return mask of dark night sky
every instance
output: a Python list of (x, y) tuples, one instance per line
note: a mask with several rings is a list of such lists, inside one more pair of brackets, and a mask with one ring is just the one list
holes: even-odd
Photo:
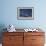
[(20, 17), (32, 17), (32, 9), (20, 9)]

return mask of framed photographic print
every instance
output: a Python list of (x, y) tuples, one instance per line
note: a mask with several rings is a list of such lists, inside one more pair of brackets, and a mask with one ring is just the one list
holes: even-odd
[(17, 19), (24, 20), (33, 20), (34, 18), (34, 8), (32, 7), (18, 7), (17, 10)]

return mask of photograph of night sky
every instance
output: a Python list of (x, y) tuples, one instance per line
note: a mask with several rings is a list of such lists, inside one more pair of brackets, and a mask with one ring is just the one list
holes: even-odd
[(32, 9), (20, 9), (20, 17), (32, 17)]

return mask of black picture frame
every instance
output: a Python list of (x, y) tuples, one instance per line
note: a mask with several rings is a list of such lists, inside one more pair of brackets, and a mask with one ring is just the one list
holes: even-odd
[(17, 19), (20, 20), (33, 20), (34, 18), (34, 7), (18, 7), (17, 10)]

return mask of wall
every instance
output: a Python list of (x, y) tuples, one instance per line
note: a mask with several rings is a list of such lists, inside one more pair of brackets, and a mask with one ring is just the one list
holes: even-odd
[[(16, 25), (14, 26), (17, 28), (24, 28), (35, 27), (39, 27), (39, 24), (41, 28), (45, 29), (46, 27), (45, 23), (46, 25), (46, 20), (45, 22), (46, 18), (46, 8), (45, 3), (46, 5), (46, 0), (16, 0), (18, 1), (14, 0), (1, 0), (1, 9), (0, 22), (0, 26), (2, 24), (6, 26), (10, 24)], [(34, 7), (34, 20), (17, 20), (17, 7)]]

